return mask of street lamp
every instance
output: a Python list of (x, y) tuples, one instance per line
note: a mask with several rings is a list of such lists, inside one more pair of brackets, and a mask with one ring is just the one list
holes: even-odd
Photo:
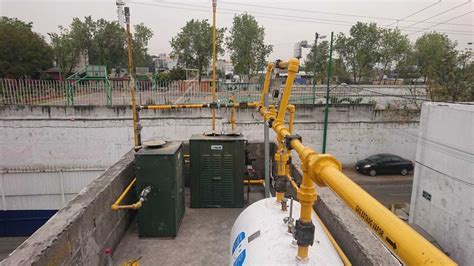
[(320, 34), (316, 32), (315, 35), (315, 42), (313, 48), (314, 46), (314, 50), (313, 58), (314, 62), (313, 77), (313, 84), (312, 88), (313, 98), (313, 105), (315, 104), (315, 100), (316, 86), (315, 88), (316, 82), (316, 77), (317, 65), (316, 61), (317, 45), (318, 39), (322, 39), (326, 38), (326, 35), (318, 35)]

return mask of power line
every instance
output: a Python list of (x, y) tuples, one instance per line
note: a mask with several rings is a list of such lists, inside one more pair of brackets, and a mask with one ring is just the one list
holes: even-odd
[(442, 2), (440, 1), (442, 0), (438, 0), (438, 1), (426, 7), (422, 8), (422, 9), (410, 14), (409, 15), (404, 17), (401, 19), (397, 19), (397, 21), (392, 23), (389, 25), (386, 26), (389, 27), (396, 23), (398, 28), (398, 23), (399, 21), (403, 21), (408, 18), (412, 16), (420, 13)]
[[(401, 27), (404, 28), (408, 28), (418, 24), (421, 23), (425, 22), (428, 23), (433, 23), (431, 22), (426, 22), (426, 21), (430, 19), (441, 15), (451, 11), (460, 7), (467, 4), (471, 3), (472, 0), (468, 0), (467, 2), (463, 3), (449, 9), (432, 16), (427, 18), (423, 20), (410, 25), (406, 27)], [(439, 25), (438, 23), (437, 25)]]
[[(348, 21), (342, 21), (321, 19), (317, 19), (306, 17), (300, 17), (294, 16), (273, 14), (261, 12), (251, 12), (253, 13), (257, 13), (257, 15), (254, 14), (255, 17), (280, 20), (287, 21), (293, 21), (300, 22), (315, 23), (336, 26), (343, 26), (345, 27), (354, 25), (354, 22)], [(132, 3), (141, 5), (154, 6), (184, 10), (189, 10), (207, 13), (209, 13), (209, 11), (206, 7), (198, 5), (185, 4), (181, 3), (167, 3), (163, 4), (162, 2), (156, 3), (151, 3), (137, 2), (133, 1)], [(218, 12), (221, 14), (226, 14), (235, 15), (235, 12), (246, 12), (245, 10), (231, 9), (224, 8), (220, 8), (220, 10), (226, 10), (230, 12), (222, 11)], [(469, 31), (458, 31), (454, 32), (449, 32), (454, 35), (474, 35), (474, 34), (469, 34)], [(342, 22), (345, 24), (339, 23), (331, 23), (325, 21), (331, 21)], [(438, 30), (447, 33), (449, 31), (443, 30)], [(173, 6), (175, 5), (181, 5), (186, 7)], [(409, 32), (413, 30), (402, 30)], [(415, 29), (421, 29), (420, 27)], [(458, 32), (463, 32), (459, 34)]]
[[(343, 16), (354, 17), (365, 18), (374, 19), (385, 20), (389, 20), (396, 21), (403, 20), (405, 19), (400, 19), (384, 17), (370, 16), (366, 16), (350, 14), (331, 12), (318, 11), (314, 10), (301, 9), (276, 7), (272, 6), (267, 6), (251, 4), (245, 3), (246, 4), (241, 3), (231, 2), (224, 1), (223, 4), (226, 4), (242, 6), (249, 6), (254, 7), (271, 9), (289, 11), (287, 10), (309, 13), (317, 13), (330, 15)], [(470, 24), (465, 24), (451, 23), (448, 25), (465, 26), (473, 26)], [(420, 21), (412, 20), (406, 20), (404, 21), (413, 22), (418, 22)], [(429, 23), (437, 23), (435, 22), (426, 22)]]
[[(445, 22), (448, 22), (464, 16), (468, 14), (473, 13), (474, 11), (470, 11), (470, 12), (465, 13), (461, 15), (455, 17), (447, 20)], [(410, 33), (408, 35), (414, 34), (420, 32), (422, 32), (438, 25), (439, 25), (439, 24), (435, 24), (435, 25), (425, 28), (421, 30)], [(442, 23), (444, 22), (441, 22), (440, 21), (440, 25)]]

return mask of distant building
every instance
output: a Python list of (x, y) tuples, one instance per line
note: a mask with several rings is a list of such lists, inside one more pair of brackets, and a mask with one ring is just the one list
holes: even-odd
[(155, 64), (155, 72), (161, 72), (168, 71), (174, 68), (176, 68), (177, 64), (177, 60), (172, 59), (170, 56), (165, 53), (161, 53), (157, 57), (153, 59)]
[[(220, 70), (221, 71), (225, 74), (233, 74), (234, 70), (234, 67), (231, 61), (229, 60), (225, 60), (225, 59), (223, 60), (217, 60), (216, 65), (216, 70)], [(210, 69), (212, 69), (212, 63), (211, 61), (211, 65)]]

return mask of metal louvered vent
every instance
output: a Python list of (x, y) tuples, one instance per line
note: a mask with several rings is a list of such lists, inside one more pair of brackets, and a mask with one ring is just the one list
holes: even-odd
[(194, 135), (190, 140), (191, 182), (191, 207), (243, 207), (243, 186), (242, 182), (245, 168), (244, 158), (245, 154), (246, 140), (241, 136), (216, 136)]

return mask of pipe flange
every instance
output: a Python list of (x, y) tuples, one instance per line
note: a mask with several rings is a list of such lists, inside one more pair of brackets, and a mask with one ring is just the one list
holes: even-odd
[(312, 157), (309, 162), (308, 165), (311, 170), (312, 168), (311, 175), (315, 177), (315, 179), (316, 183), (320, 186), (326, 186), (320, 176), (321, 172), (324, 168), (328, 166), (332, 166), (336, 168), (340, 171), (342, 171), (342, 166), (340, 162), (333, 156), (329, 154), (319, 154), (317, 155)]

